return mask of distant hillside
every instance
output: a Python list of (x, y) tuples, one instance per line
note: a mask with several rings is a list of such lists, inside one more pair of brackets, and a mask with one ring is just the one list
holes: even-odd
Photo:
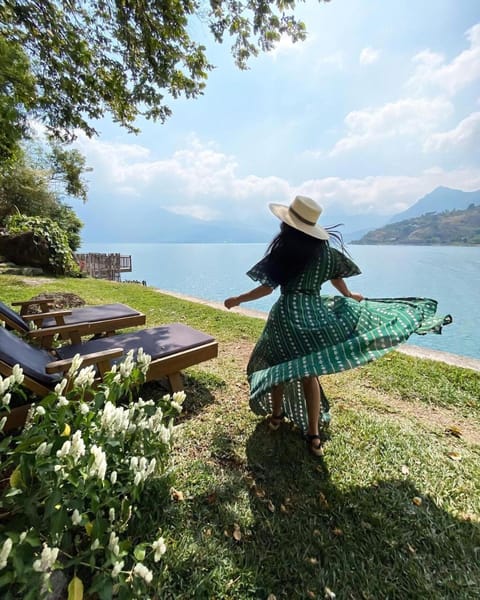
[(427, 245), (431, 244), (462, 245), (480, 244), (480, 205), (471, 204), (466, 210), (458, 210), (446, 211), (439, 214), (430, 213), (422, 216), (387, 225), (381, 228), (371, 231), (358, 240), (350, 243), (355, 244), (404, 244)]
[(480, 205), (480, 190), (470, 192), (444, 187), (439, 187), (434, 190), (420, 199), (413, 205), (406, 210), (393, 216), (388, 223), (392, 223), (414, 218), (429, 213), (441, 213), (445, 211), (458, 210), (463, 210), (472, 204), (476, 205)]

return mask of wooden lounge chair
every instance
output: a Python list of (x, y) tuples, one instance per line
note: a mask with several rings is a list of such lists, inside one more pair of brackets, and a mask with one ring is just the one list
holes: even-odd
[[(33, 346), (10, 331), (0, 327), (0, 374), (7, 376), (11, 375), (14, 364), (18, 364), (22, 367), (25, 378), (23, 385), (39, 396), (47, 395), (62, 378), (68, 370), (75, 355), (80, 354), (82, 358), (82, 366), (96, 364), (99, 380), (110, 370), (113, 363), (121, 360), (129, 350), (137, 350), (141, 347), (152, 358), (147, 375), (146, 380), (153, 381), (166, 377), (173, 392), (183, 389), (181, 371), (186, 368), (216, 357), (218, 353), (218, 344), (212, 336), (182, 324), (176, 323), (92, 340), (81, 344), (64, 346), (56, 350), (57, 357), (51, 351)], [(5, 432), (23, 426), (29, 405), (12, 409), (5, 427)]]
[[(22, 306), (19, 314), (0, 301), (0, 321), (4, 321), (7, 328), (12, 329), (22, 334), (35, 335), (41, 339), (41, 345), (46, 348), (50, 348), (54, 339), (53, 328), (63, 326), (72, 326), (72, 329), (64, 329), (59, 332), (62, 338), (68, 340), (75, 344), (81, 343), (81, 337), (85, 335), (112, 335), (119, 329), (144, 325), (146, 321), (145, 315), (126, 305), (118, 303), (83, 307), (66, 310), (49, 310), (50, 300), (33, 300), (22, 302), (12, 302), (13, 306)], [(36, 324), (37, 328), (44, 331), (45, 335), (32, 334), (29, 322)], [(29, 314), (29, 308), (34, 305), (40, 305), (42, 312), (37, 314)]]

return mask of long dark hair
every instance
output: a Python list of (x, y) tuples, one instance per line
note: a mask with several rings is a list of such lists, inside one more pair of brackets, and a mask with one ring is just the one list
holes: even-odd
[[(317, 239), (282, 222), (279, 233), (271, 242), (265, 254), (266, 260), (266, 269), (269, 276), (280, 285), (284, 285), (304, 271), (310, 261), (319, 258), (329, 244), (328, 240)], [(326, 228), (333, 242), (344, 250), (342, 234), (335, 229), (338, 225)]]

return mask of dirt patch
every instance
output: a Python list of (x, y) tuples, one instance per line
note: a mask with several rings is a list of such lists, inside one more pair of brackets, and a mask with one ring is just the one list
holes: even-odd
[[(57, 292), (53, 293), (44, 293), (34, 296), (29, 300), (33, 302), (37, 300), (46, 300), (50, 302), (52, 309), (58, 310), (62, 309), (80, 307), (86, 304), (85, 300), (75, 294), (66, 292)], [(33, 314), (42, 312), (40, 305), (31, 304), (29, 307), (29, 312)]]
[(428, 405), (418, 402), (393, 399), (389, 397), (381, 396), (379, 400), (396, 420), (398, 417), (405, 418), (414, 419), (418, 421), (427, 429), (433, 432), (458, 437), (469, 443), (480, 445), (480, 426), (474, 422), (458, 416), (455, 412), (445, 408)]
[(53, 280), (51, 278), (39, 277), (24, 277), (20, 280), (25, 284), (34, 287), (35, 287), (47, 284), (52, 282)]

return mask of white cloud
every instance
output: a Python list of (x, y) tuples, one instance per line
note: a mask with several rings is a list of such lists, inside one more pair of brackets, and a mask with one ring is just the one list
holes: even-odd
[(480, 169), (459, 169), (452, 171), (445, 171), (439, 168), (425, 170), (417, 176), (371, 176), (363, 178), (345, 179), (333, 177), (306, 181), (299, 187), (298, 192), (317, 199), (326, 209), (326, 217), (330, 211), (333, 215), (339, 208), (351, 214), (362, 214), (375, 213), (387, 215), (395, 214), (406, 209), (422, 197), (437, 187), (444, 186), (467, 191), (472, 191), (480, 188)]
[(405, 98), (394, 102), (388, 103), (378, 108), (353, 111), (348, 114), (344, 120), (347, 130), (347, 135), (340, 139), (331, 151), (329, 156), (335, 156), (344, 152), (363, 147), (378, 141), (399, 136), (417, 136), (433, 130), (447, 117), (453, 112), (453, 106), (449, 101), (439, 98), (433, 99), (419, 98), (421, 99)]
[(379, 58), (380, 54), (378, 50), (368, 47), (362, 49), (359, 57), (359, 61), (361, 65), (367, 65), (375, 63)]
[(273, 49), (268, 52), (268, 56), (275, 60), (281, 56), (285, 55), (289, 55), (293, 53), (303, 53), (311, 46), (315, 39), (314, 35), (309, 36), (303, 41), (293, 42), (289, 35), (283, 34), (275, 45)]
[(432, 52), (428, 50), (423, 51), (414, 56), (413, 61), (417, 66), (414, 74), (408, 82), (407, 86), (418, 91), (429, 85), (433, 85), (445, 90), (448, 94), (453, 95), (471, 83), (480, 78), (480, 23), (475, 25), (466, 32), (466, 38), (470, 43), (470, 47), (459, 54), (448, 63), (442, 54)]
[[(263, 217), (268, 213), (267, 204), (272, 201), (289, 203), (295, 194), (301, 193), (315, 198), (327, 209), (326, 215), (344, 211), (349, 214), (365, 214), (372, 213), (393, 214), (405, 209), (421, 197), (440, 185), (467, 190), (480, 189), (480, 169), (460, 169), (449, 171), (434, 167), (415, 176), (381, 176), (357, 178), (328, 177), (305, 180), (294, 185), (285, 178), (276, 176), (239, 175), (236, 159), (223, 153), (210, 143), (204, 143), (192, 136), (185, 148), (162, 160), (151, 157), (139, 147), (130, 148), (98, 140), (84, 141), (83, 149), (89, 163), (96, 167), (93, 174), (96, 179), (92, 188), (99, 186), (108, 193), (102, 192), (102, 201), (113, 206), (119, 202), (118, 192), (127, 185), (140, 201), (157, 205), (171, 211), (207, 220), (214, 218), (233, 220)], [(120, 171), (124, 175), (118, 179)], [(115, 160), (106, 160), (110, 156)]]
[(455, 128), (445, 132), (433, 134), (427, 138), (424, 144), (424, 152), (432, 151), (457, 150), (460, 148), (471, 148), (477, 151), (480, 146), (480, 112), (474, 112), (460, 122)]
[(222, 216), (218, 211), (204, 205), (194, 204), (190, 205), (176, 205), (168, 207), (169, 211), (176, 214), (188, 216), (205, 221), (209, 221), (217, 219)]

